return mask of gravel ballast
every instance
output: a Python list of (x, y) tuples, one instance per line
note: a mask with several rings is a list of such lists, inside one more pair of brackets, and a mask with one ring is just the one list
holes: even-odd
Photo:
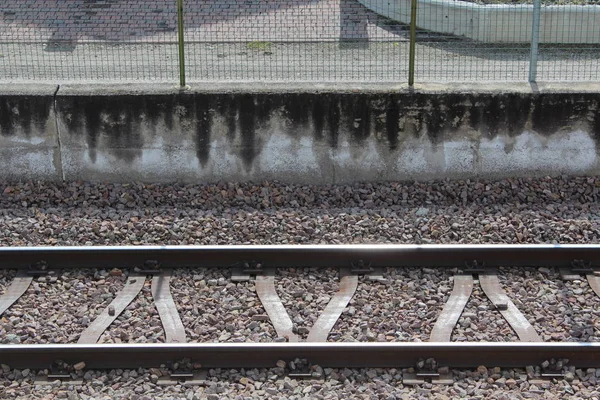
[(383, 282), (369, 282), (366, 277), (361, 277), (355, 295), (332, 330), (329, 341), (362, 341), (383, 342), (428, 341), (431, 331), (436, 320), (449, 296), (452, 289), (450, 278), (451, 274), (448, 270), (440, 269), (401, 268), (395, 269), (389, 268), (384, 271)]
[(143, 288), (136, 298), (129, 304), (123, 312), (108, 328), (100, 337), (99, 343), (161, 343), (165, 342), (165, 336), (162, 324), (153, 300), (151, 289), (151, 279), (146, 279)]
[(297, 186), (268, 183), (262, 185), (240, 184), (227, 184), (196, 186), (130, 184), (126, 185), (74, 183), (0, 184), (0, 244), (13, 246), (34, 245), (223, 244), (348, 243), (593, 243), (598, 241), (598, 189), (600, 182), (593, 178), (550, 178), (535, 180), (518, 179), (493, 182), (458, 181), (454, 182), (369, 184), (350, 186)]
[(110, 276), (106, 270), (85, 270), (70, 270), (35, 278), (29, 288), (19, 300), (3, 313), (0, 328), (0, 340), (3, 344), (62, 343), (75, 343), (80, 335), (93, 319), (107, 307), (118, 292), (123, 287), (124, 277)]
[(202, 386), (183, 384), (162, 387), (157, 383), (164, 369), (153, 369), (90, 371), (79, 373), (84, 380), (84, 385), (72, 385), (58, 381), (46, 386), (35, 385), (32, 378), (37, 371), (3, 369), (0, 373), (0, 381), (6, 385), (2, 390), (3, 398), (18, 399), (29, 399), (33, 397), (76, 399), (87, 400), (123, 398), (134, 400), (169, 399), (210, 400), (227, 399), (244, 400), (269, 398), (286, 399), (383, 399), (387, 400), (432, 398), (446, 400), (457, 398), (488, 399), (551, 399), (568, 398), (595, 399), (600, 395), (596, 385), (600, 371), (592, 368), (584, 370), (569, 369), (569, 379), (538, 384), (530, 383), (526, 370), (491, 368), (480, 367), (476, 370), (454, 370), (455, 382), (451, 385), (434, 385), (427, 383), (415, 387), (404, 386), (401, 382), (403, 371), (398, 369), (322, 369), (323, 379), (296, 380), (285, 376), (281, 368), (261, 369), (209, 369)]
[(4, 294), (6, 291), (12, 280), (16, 274), (16, 270), (9, 270), (3, 269), (1, 270), (0, 271), (0, 295)]
[(199, 269), (180, 269), (176, 271), (171, 280), (171, 291), (184, 325), (188, 342), (271, 342), (277, 339), (277, 335), (270, 321), (259, 318), (267, 314), (257, 296), (253, 282), (231, 282), (231, 273), (230, 269), (201, 268)]
[(287, 269), (278, 269), (275, 284), (276, 290), (293, 324), (293, 330), (301, 339), (306, 339), (312, 327), (331, 299), (339, 289), (339, 281), (338, 270), (334, 268), (291, 268)]
[(600, 300), (590, 287), (585, 278), (573, 281), (563, 281), (556, 269), (542, 267), (538, 268), (521, 268), (517, 269), (503, 268), (499, 274), (499, 278), (508, 295), (540, 335), (544, 341), (565, 341), (588, 342), (600, 341), (600, 334), (597, 322), (600, 312), (597, 306)]
[[(588, 177), (481, 181), (367, 184), (348, 186), (298, 186), (267, 182), (259, 185), (245, 184), (177, 185), (60, 183), (0, 183), (0, 243), (5, 246), (74, 245), (389, 243), (599, 243), (598, 191), (600, 180)], [(538, 388), (518, 377), (466, 376), (462, 370), (453, 386), (406, 388), (397, 383), (397, 371), (368, 369), (359, 371), (331, 370), (325, 382), (268, 382), (273, 371), (259, 370), (253, 378), (248, 371), (212, 371), (208, 387), (158, 387), (150, 370), (91, 372), (83, 386), (68, 394), (68, 383), (41, 388), (31, 385), (31, 375), (13, 382), (10, 371), (0, 378), (2, 398), (54, 397), (59, 398), (187, 398), (258, 398), (267, 396), (283, 398), (374, 398), (391, 399), (408, 397), (539, 398), (563, 398), (574, 393), (583, 398), (600, 398), (595, 388), (596, 374), (583, 371), (580, 383), (560, 381)], [(426, 340), (437, 316), (452, 289), (451, 271), (420, 273), (408, 270), (385, 270), (387, 282), (369, 286), (362, 277), (356, 295), (334, 328), (329, 340), (374, 340), (409, 341)], [(90, 320), (108, 305), (126, 277), (93, 277), (93, 273), (77, 276), (81, 271), (56, 272), (57, 282), (35, 282), (53, 291), (39, 296), (33, 288), (3, 316), (1, 338), (12, 332), (22, 343), (64, 341), (72, 343), (84, 328), (80, 309), (85, 301)], [(499, 276), (505, 290), (545, 340), (597, 341), (595, 299), (585, 281), (560, 283), (556, 270), (544, 271), (543, 267), (524, 271), (501, 270)], [(201, 279), (179, 269), (170, 284), (190, 341), (217, 341), (225, 332), (233, 335), (227, 340), (268, 341), (276, 337), (271, 325), (263, 322), (247, 331), (250, 321), (219, 323), (218, 302), (233, 298), (242, 305), (256, 302), (252, 283), (232, 285), (226, 272), (205, 270)], [(121, 316), (101, 341), (165, 341), (153, 303), (148, 282), (142, 293), (128, 309), (136, 324)], [(492, 307), (477, 285), (465, 312), (474, 315), (468, 324), (464, 315), (452, 336), (455, 341), (461, 335), (470, 340), (515, 340), (514, 334), (502, 318), (479, 307)], [(317, 277), (314, 271), (298, 269), (294, 278), (313, 274), (314, 280), (288, 282), (312, 290), (310, 303), (302, 296), (302, 302), (311, 308), (311, 316), (303, 316), (303, 327), (310, 328), (326, 304), (321, 298), (334, 296), (339, 281), (337, 268)], [(20, 327), (16, 312), (30, 312), (34, 303), (39, 311), (35, 325)], [(300, 315), (297, 298), (278, 289), (290, 313)], [(410, 291), (409, 282), (429, 289), (428, 297)], [(15, 272), (0, 274), (0, 291), (4, 290)], [(542, 318), (557, 315), (554, 325), (541, 332)], [(521, 280), (538, 291), (523, 294), (517, 284)], [(201, 301), (209, 308), (195, 315), (194, 304)], [(370, 303), (373, 298), (392, 303), (391, 307)], [(402, 328), (392, 331), (390, 321), (399, 321)], [(209, 314), (215, 316), (216, 323), (204, 325)], [(54, 315), (64, 323), (60, 327), (49, 319)], [(277, 282), (291, 277), (280, 272), (276, 278)], [(264, 312), (257, 301), (253, 307), (258, 314)], [(486, 323), (484, 318), (492, 318), (496, 325)], [(47, 296), (56, 293), (56, 304)], [(418, 327), (419, 317), (426, 320)], [(82, 303), (72, 301), (78, 295)], [(96, 292), (106, 296), (94, 298)], [(17, 319), (15, 328), (10, 319)]]
[(479, 285), (475, 284), (470, 298), (453, 332), (451, 340), (462, 342), (475, 341), (502, 342), (519, 341), (518, 337), (508, 323), (494, 306), (485, 294)]

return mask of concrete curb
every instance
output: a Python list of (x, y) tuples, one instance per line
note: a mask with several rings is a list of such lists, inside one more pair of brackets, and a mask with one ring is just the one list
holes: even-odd
[[(530, 43), (532, 33), (533, 5), (484, 5), (452, 0), (418, 0), (418, 27), (435, 32), (462, 36), (478, 41), (492, 43)], [(572, 5), (570, 6), (543, 6), (541, 16), (540, 43), (585, 44), (600, 44), (600, 6), (592, 5), (584, 6)], [(357, 0), (369, 9), (388, 18), (406, 24), (410, 23), (411, 0)]]

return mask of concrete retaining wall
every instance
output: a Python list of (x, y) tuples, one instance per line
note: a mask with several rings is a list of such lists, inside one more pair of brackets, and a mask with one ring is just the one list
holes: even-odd
[[(452, 0), (419, 0), (418, 5), (417, 25), (420, 28), (436, 32), (462, 36), (483, 42), (530, 43), (532, 35), (533, 5), (494, 4), (484, 5)], [(567, 6), (542, 6), (540, 26), (540, 43), (571, 43), (600, 44), (600, 6), (594, 5), (580, 6), (571, 5)], [(410, 24), (411, 0), (357, 0), (364, 6), (383, 16), (402, 23)]]
[(60, 158), (59, 143), (54, 106), (55, 95), (58, 89), (57, 85), (9, 85), (0, 87), (0, 177), (7, 179), (62, 179), (62, 163)]
[(0, 94), (0, 178), (89, 180), (96, 181), (174, 181), (193, 182), (227, 180), (236, 181), (278, 180), (297, 183), (340, 183), (368, 181), (573, 174), (599, 174), (600, 168), (598, 153), (600, 133), (599, 88), (588, 85), (584, 88), (561, 88), (557, 93), (549, 86), (534, 94), (528, 86), (516, 86), (511, 89), (486, 87), (476, 92), (464, 92), (461, 88), (423, 87), (413, 92), (403, 89), (349, 87), (344, 89), (313, 87), (291, 90), (241, 88), (237, 91), (220, 88), (181, 93), (176, 89), (165, 87), (140, 88), (62, 87), (56, 94), (43, 90), (38, 95), (10, 93)]

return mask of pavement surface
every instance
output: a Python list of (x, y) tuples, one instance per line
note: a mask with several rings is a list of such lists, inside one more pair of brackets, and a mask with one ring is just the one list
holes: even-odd
[[(405, 83), (408, 75), (408, 27), (373, 13), (354, 0), (227, 0), (213, 1), (185, 0), (186, 75), (189, 82), (250, 81), (366, 82), (375, 81)], [(4, 0), (0, 5), (0, 82), (42, 82), (55, 83), (92, 82), (178, 82), (177, 13), (174, 0)], [(428, 32), (418, 32), (416, 79), (422, 82), (527, 81), (529, 51), (528, 47), (483, 44)], [(539, 62), (538, 81), (598, 80), (600, 76), (600, 46), (576, 47), (542, 48)]]

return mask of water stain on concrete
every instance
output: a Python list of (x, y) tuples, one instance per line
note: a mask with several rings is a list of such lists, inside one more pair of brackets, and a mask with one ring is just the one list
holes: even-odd
[[(381, 114), (382, 118), (376, 120), (381, 123), (380, 130), (385, 125), (385, 131), (389, 144), (389, 149), (392, 151), (396, 150), (398, 146), (400, 129), (399, 128), (399, 124), (400, 112), (398, 102), (392, 98), (388, 97), (387, 101), (389, 102), (387, 108), (386, 106), (385, 114)], [(376, 127), (377, 130), (377, 124)]]
[[(358, 149), (371, 139), (379, 142), (391, 152), (401, 151), (401, 142), (410, 139), (424, 139), (435, 146), (456, 138), (484, 138), (490, 140), (500, 135), (513, 138), (530, 129), (542, 136), (548, 136), (579, 123), (587, 124), (596, 136), (600, 138), (600, 121), (597, 96), (592, 94), (563, 95), (559, 94), (483, 93), (386, 93), (382, 94), (356, 93), (216, 93), (187, 93), (187, 94), (99, 96), (58, 96), (58, 106), (69, 135), (84, 136), (91, 161), (96, 163), (96, 153), (101, 148), (129, 165), (141, 156), (143, 149), (162, 136), (163, 143), (177, 135), (194, 142), (196, 156), (201, 167), (207, 167), (211, 157), (211, 144), (222, 135), (247, 172), (251, 171), (273, 127), (284, 130), (280, 133), (295, 139), (308, 133), (314, 144), (325, 142), (334, 152), (342, 138)], [(15, 123), (20, 124), (27, 120), (40, 124), (47, 118), (48, 107), (37, 107), (31, 102), (16, 104), (21, 115), (10, 114), (13, 106), (6, 102), (0, 104), (0, 126), (4, 136)], [(510, 142), (504, 151), (512, 152)]]
[(5, 137), (15, 136), (18, 132), (22, 132), (28, 140), (32, 135), (44, 136), (44, 130), (52, 109), (53, 99), (51, 96), (7, 96), (0, 103), (0, 134)]
[(259, 153), (260, 151), (255, 139), (257, 127), (257, 106), (255, 102), (255, 98), (249, 94), (244, 94), (246, 95), (238, 96), (236, 104), (239, 117), (241, 147), (240, 152), (241, 158), (247, 170), (250, 168), (255, 158)]
[(200, 97), (196, 99), (192, 99), (192, 104), (188, 105), (193, 111), (193, 120), (195, 127), (195, 131), (196, 155), (202, 167), (206, 167), (210, 157), (211, 141), (212, 120), (211, 116), (210, 107), (206, 97)]

